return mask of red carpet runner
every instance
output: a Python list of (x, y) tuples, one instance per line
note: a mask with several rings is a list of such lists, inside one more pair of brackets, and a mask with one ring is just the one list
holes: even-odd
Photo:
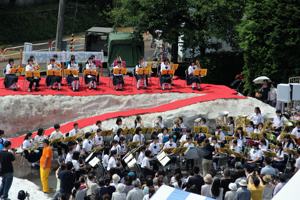
[[(78, 120), (79, 126), (82, 128), (94, 124), (98, 120), (105, 120), (118, 117), (126, 117), (136, 115), (140, 115), (150, 113), (156, 113), (163, 112), (176, 109), (197, 103), (209, 101), (219, 99), (242, 99), (246, 97), (236, 95), (238, 94), (233, 90), (225, 86), (219, 85), (203, 84), (201, 85), (202, 89), (201, 91), (195, 91), (188, 87), (186, 85), (184, 80), (175, 80), (174, 83), (173, 89), (171, 90), (162, 91), (159, 86), (157, 78), (151, 78), (151, 86), (146, 90), (137, 90), (133, 85), (133, 80), (129, 77), (125, 80), (127, 83), (124, 91), (114, 91), (109, 85), (109, 78), (105, 77), (101, 79), (101, 85), (97, 91), (89, 90), (85, 88), (79, 92), (73, 92), (65, 86), (62, 91), (55, 91), (47, 89), (42, 85), (41, 91), (37, 92), (30, 93), (36, 95), (63, 95), (78, 96), (99, 95), (103, 94), (124, 95), (132, 95), (146, 93), (171, 93), (175, 92), (182, 93), (198, 93), (204, 95), (185, 99), (174, 101), (170, 103), (156, 106), (155, 107), (139, 109), (134, 109), (123, 111), (119, 111), (107, 113), (101, 115), (83, 119)], [(0, 88), (0, 96), (13, 95), (28, 95), (29, 93), (24, 91), (11, 91)], [(23, 143), (24, 136), (18, 136), (20, 137), (10, 138), (12, 142), (14, 148), (18, 147)], [(65, 124), (61, 125), (61, 131), (65, 133), (69, 132), (73, 127), (73, 121)], [(45, 135), (50, 135), (54, 128), (50, 128), (45, 131)], [(2, 79), (0, 79), (0, 84), (3, 84)]]

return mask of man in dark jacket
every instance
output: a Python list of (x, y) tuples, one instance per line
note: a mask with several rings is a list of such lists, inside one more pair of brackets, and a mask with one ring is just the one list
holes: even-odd
[(200, 170), (199, 167), (194, 167), (194, 170), (193, 168), (194, 175), (192, 177), (188, 178), (187, 186), (188, 184), (188, 186), (192, 186), (194, 185), (196, 189), (197, 193), (197, 194), (201, 194), (201, 188), (203, 184), (204, 186), (204, 181), (202, 176), (200, 175), (199, 174)]
[(58, 179), (59, 177), (61, 183), (60, 184), (60, 194), (66, 197), (67, 197), (68, 200), (70, 196), (75, 183), (75, 174), (72, 172), (73, 166), (72, 162), (68, 162), (66, 163), (67, 169), (60, 172), (58, 176)]
[(8, 193), (13, 181), (13, 173), (14, 171), (12, 162), (16, 159), (15, 158), (14, 153), (10, 150), (11, 146), (11, 142), (9, 141), (5, 141), (3, 146), (4, 146), (3, 150), (1, 151), (0, 152), (0, 174), (2, 178), (2, 182), (0, 188), (0, 199), (3, 200), (8, 200)]

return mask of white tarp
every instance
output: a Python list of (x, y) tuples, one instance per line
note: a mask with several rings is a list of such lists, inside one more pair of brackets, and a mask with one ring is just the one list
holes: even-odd
[(24, 51), (23, 54), (22, 64), (27, 64), (27, 61), (31, 55), (34, 56), (37, 63), (49, 63), (50, 59), (55, 55), (57, 55), (57, 62), (65, 62), (70, 60), (71, 55), (74, 55), (76, 59), (76, 62), (86, 62), (91, 55), (94, 55), (96, 60), (104, 61), (104, 57), (103, 52), (88, 52), (84, 51), (66, 52), (46, 51)]
[(164, 185), (162, 185), (158, 190), (151, 198), (150, 200), (214, 200), (211, 198), (207, 197), (192, 193), (187, 192), (182, 190), (176, 189), (172, 187)]
[(298, 171), (285, 185), (273, 198), (272, 200), (298, 200), (300, 199), (299, 194), (300, 175), (300, 171)]

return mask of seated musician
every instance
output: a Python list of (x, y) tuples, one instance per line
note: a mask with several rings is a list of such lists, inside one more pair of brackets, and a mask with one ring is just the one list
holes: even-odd
[[(72, 73), (70, 73), (67, 77), (67, 81), (68, 85), (71, 85), (72, 86), (72, 90), (75, 91), (79, 91), (79, 78), (78, 74), (77, 75), (75, 75)], [(79, 72), (79, 67), (75, 60), (75, 57), (72, 57), (70, 61), (67, 66), (67, 69), (77, 71), (77, 73), (80, 73)]]
[(111, 142), (112, 146), (110, 150), (111, 151), (116, 151), (116, 154), (119, 156), (121, 152), (121, 147), (118, 142), (119, 141), (114, 140)]
[(178, 145), (174, 142), (174, 138), (171, 134), (169, 137), (169, 141), (167, 141), (164, 145), (163, 149), (170, 148), (176, 148), (177, 146)]
[(272, 165), (273, 167), (278, 169), (279, 171), (283, 172), (286, 166), (287, 161), (288, 157), (288, 154), (284, 151), (282, 143), (278, 143), (276, 147), (275, 154), (276, 152), (276, 157), (274, 157), (273, 161), (273, 165)]
[(153, 142), (151, 142), (148, 149), (151, 151), (152, 155), (156, 156), (161, 150), (161, 147), (159, 143), (159, 138), (157, 137), (156, 136), (153, 140)]
[(98, 120), (97, 120), (95, 124), (92, 126), (90, 131), (94, 133), (95, 131), (96, 133), (98, 129), (102, 129), (102, 121)]
[(33, 165), (31, 166), (35, 166), (35, 162), (36, 162), (40, 159), (41, 155), (41, 151), (40, 153), (35, 147), (32, 141), (32, 137), (31, 139), (32, 133), (30, 132), (28, 133), (27, 133), (25, 137), (22, 146), (23, 151), (24, 149), (24, 157)]
[(235, 136), (237, 139), (237, 146), (243, 150), (245, 142), (246, 142), (246, 137), (245, 139), (243, 129), (242, 127), (238, 127), (236, 131)]
[[(186, 142), (183, 146), (183, 147), (187, 147), (188, 149), (192, 148), (196, 147), (195, 146), (192, 139), (192, 135), (190, 133), (186, 138)], [(187, 170), (195, 168), (194, 167), (194, 159), (187, 159), (186, 162), (186, 168)]]
[(193, 73), (197, 70), (200, 70), (201, 68), (194, 64), (196, 63), (192, 62), (190, 66), (188, 68), (187, 81), (188, 85), (192, 85), (192, 87), (193, 91), (197, 86), (198, 91), (200, 88), (201, 78), (200, 74), (198, 75), (197, 75)]
[(104, 142), (102, 134), (102, 131), (99, 127), (98, 130), (97, 130), (93, 140), (93, 142), (95, 146), (103, 146), (104, 144)]
[(133, 137), (132, 142), (139, 142), (139, 146), (140, 145), (144, 144), (145, 140), (145, 138), (143, 134), (142, 135), (142, 130), (139, 126), (137, 129), (136, 127), (135, 133)]
[(43, 128), (39, 128), (37, 132), (37, 134), (34, 138), (34, 142), (38, 147), (41, 151), (43, 147), (43, 142), (45, 138), (44, 134), (44, 130)]
[[(124, 84), (123, 74), (121, 73), (117, 74), (113, 74), (113, 84), (115, 88), (115, 90), (123, 90)], [(114, 69), (122, 69), (122, 63), (119, 59), (119, 61), (117, 61), (117, 65), (112, 68)]]
[(18, 76), (17, 78), (16, 73), (13, 73), (13, 69), (15, 68), (14, 64), (14, 60), (13, 59), (9, 59), (7, 66), (6, 64), (5, 73), (4, 86), (9, 89), (14, 90), (16, 91), (18, 87), (17, 84), (18, 80)]
[(154, 173), (153, 169), (150, 164), (151, 156), (151, 152), (150, 150), (146, 150), (145, 152), (145, 156), (142, 161), (141, 166), (144, 177), (150, 176), (153, 177)]
[(172, 77), (170, 74), (163, 74), (162, 75), (163, 71), (171, 70), (171, 67), (169, 62), (167, 59), (162, 62), (164, 63), (161, 63), (161, 73), (160, 82), (162, 89), (163, 90), (164, 90), (166, 86), (164, 85), (168, 85), (169, 89), (171, 89)]
[(114, 137), (113, 139), (117, 141), (118, 142), (119, 142), (121, 137), (124, 137), (123, 133), (123, 129), (121, 128), (120, 127), (117, 131), (117, 132)]
[[(85, 83), (89, 85), (89, 89), (97, 89), (97, 86), (96, 81), (97, 77), (94, 75), (89, 75), (91, 74), (85, 76)], [(90, 57), (87, 62), (86, 66), (86, 70), (89, 70), (96, 71), (96, 66), (94, 62), (93, 63), (93, 59), (94, 58)]]
[(117, 134), (117, 132), (119, 129), (120, 128), (124, 127), (123, 126), (122, 118), (118, 117), (116, 120), (116, 123), (113, 127), (113, 133), (116, 134)]
[(80, 131), (79, 126), (77, 122), (76, 121), (73, 125), (73, 129), (69, 132), (69, 137), (72, 137), (77, 135), (77, 134), (81, 132), (81, 129)]
[[(35, 91), (38, 91), (40, 79), (39, 77), (34, 76), (34, 75), (33, 73), (32, 77), (28, 77), (26, 78), (29, 82), (28, 92), (31, 92), (32, 90), (33, 84), (35, 87)], [(39, 70), (39, 66), (34, 65), (34, 63), (32, 59), (28, 59), (28, 63), (25, 68), (25, 71), (28, 72), (33, 72)]]
[(87, 154), (88, 154), (92, 151), (93, 145), (93, 143), (91, 139), (90, 140), (91, 134), (90, 132), (86, 132), (84, 137), (85, 139), (83, 140), (82, 147), (82, 151)]
[(224, 132), (223, 131), (221, 126), (217, 126), (216, 128), (215, 135), (218, 136), (220, 141), (224, 143), (226, 141), (226, 137), (224, 136), (226, 136)]
[[(50, 89), (55, 89), (59, 90), (61, 89), (61, 85), (62, 77), (60, 76), (52, 75), (48, 75), (46, 79), (46, 84), (52, 88)], [(52, 58), (50, 59), (50, 63), (47, 67), (47, 70), (61, 70), (60, 66), (56, 63), (54, 58)], [(57, 85), (57, 89), (56, 87)]]
[(117, 153), (114, 149), (114, 151), (112, 151), (111, 150), (110, 155), (107, 166), (107, 171), (111, 173), (109, 174), (114, 174), (115, 172), (119, 171), (118, 169), (119, 167), (118, 166), (117, 159), (118, 155), (117, 157)]
[(296, 127), (292, 130), (291, 134), (295, 136), (297, 140), (298, 139), (300, 138), (300, 121), (297, 121), (296, 123)]
[(283, 145), (283, 149), (294, 149), (296, 145), (295, 145), (294, 141), (291, 137), (290, 135), (286, 135), (284, 136)]
[(161, 129), (165, 127), (162, 116), (157, 116), (155, 120), (154, 121), (154, 127), (157, 128)]
[(254, 146), (250, 149), (249, 156), (249, 160), (247, 162), (248, 166), (249, 166), (254, 169), (256, 166), (256, 164), (262, 164), (263, 157), (263, 153), (261, 149), (259, 149), (259, 143), (256, 142), (252, 145)]
[(120, 154), (121, 158), (125, 156), (127, 152), (126, 138), (124, 137), (120, 137), (120, 144), (119, 144), (121, 148), (120, 150)]
[(281, 112), (280, 110), (276, 110), (276, 115), (273, 119), (272, 126), (274, 128), (276, 135), (279, 135), (284, 125), (284, 121), (285, 121), (284, 117)]
[[(52, 132), (49, 138), (51, 142), (55, 141), (56, 140), (60, 140), (64, 138), (64, 136), (60, 130), (60, 126), (59, 124), (55, 124), (54, 127), (55, 131)], [(60, 141), (58, 141), (53, 144), (53, 147), (57, 148), (58, 154), (60, 156), (64, 155), (63, 154), (62, 149), (65, 149), (65, 153), (66, 151), (66, 146)]]
[(162, 132), (158, 134), (159, 142), (161, 144), (162, 144), (166, 143), (169, 139), (169, 135), (168, 130), (169, 132), (168, 128), (164, 127), (162, 130)]
[(147, 68), (147, 64), (144, 60), (142, 57), (141, 59), (137, 65), (136, 64), (135, 71), (137, 82), (137, 89), (141, 88), (140, 87), (141, 81), (143, 81), (144, 87), (145, 88), (147, 88), (148, 83), (147, 78), (148, 80), (148, 75), (143, 73), (141, 74), (139, 74), (139, 70), (141, 69), (145, 69)]

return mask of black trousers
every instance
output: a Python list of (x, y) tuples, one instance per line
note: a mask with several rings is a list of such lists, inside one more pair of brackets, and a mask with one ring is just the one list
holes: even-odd
[(39, 86), (39, 83), (40, 79), (38, 78), (29, 77), (25, 79), (28, 81), (29, 81), (29, 88), (32, 89), (33, 84), (36, 83), (36, 88), (40, 87)]

